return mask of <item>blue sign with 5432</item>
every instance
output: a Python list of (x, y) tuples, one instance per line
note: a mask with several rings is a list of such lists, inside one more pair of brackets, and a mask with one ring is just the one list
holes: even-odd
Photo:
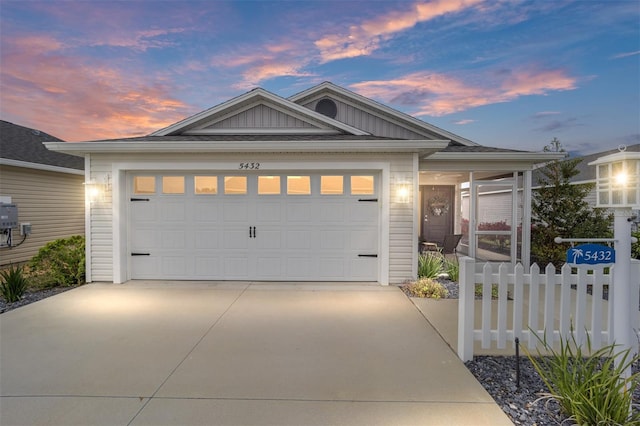
[(594, 244), (583, 244), (578, 246), (570, 248), (567, 252), (567, 263), (578, 265), (582, 264), (595, 265), (611, 264), (615, 263), (615, 250), (612, 248), (604, 245)]

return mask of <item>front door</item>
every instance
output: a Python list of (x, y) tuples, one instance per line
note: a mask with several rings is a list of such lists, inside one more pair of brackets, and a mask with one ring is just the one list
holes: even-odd
[(445, 235), (453, 233), (454, 202), (455, 188), (451, 185), (424, 185), (420, 187), (422, 213), (420, 239), (424, 241), (437, 243), (440, 245), (443, 243)]

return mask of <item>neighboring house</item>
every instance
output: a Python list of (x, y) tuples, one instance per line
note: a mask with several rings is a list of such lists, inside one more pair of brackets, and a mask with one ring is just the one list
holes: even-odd
[[(577, 169), (580, 173), (571, 179), (572, 184), (596, 184), (596, 166), (588, 164), (600, 158), (620, 151), (617, 149), (613, 149), (579, 157), (582, 161), (578, 164)], [(592, 207), (596, 207), (596, 190), (595, 187), (589, 194), (586, 199)], [(640, 144), (636, 144), (632, 145), (624, 146), (624, 149), (629, 152), (640, 152)], [(534, 172), (533, 178), (535, 183), (538, 181), (538, 172)]]
[[(42, 142), (61, 142), (61, 140), (38, 130), (28, 128), (0, 120), (0, 202), (15, 204), (18, 214), (18, 226), (12, 228), (12, 247), (0, 247), (0, 266), (15, 263), (29, 261), (45, 243), (61, 238), (85, 233), (84, 164), (84, 159), (70, 155), (51, 151), (45, 148)], [(20, 223), (31, 223), (31, 234), (25, 238), (20, 231)]]
[[(363, 281), (393, 284), (416, 277), (419, 239), (438, 240), (445, 235), (460, 231), (461, 184), (469, 181), (472, 189), (510, 183), (516, 192), (520, 180), (529, 194), (532, 170), (536, 164), (560, 157), (553, 153), (534, 153), (485, 147), (335, 85), (327, 81), (286, 99), (258, 88), (143, 137), (74, 143), (46, 143), (48, 149), (85, 157), (87, 177), (104, 192), (87, 208), (87, 280), (119, 283), (133, 279), (305, 281)], [(511, 241), (522, 240), (524, 263), (528, 263), (529, 234), (512, 230)], [(471, 243), (468, 251), (474, 256), (477, 247)], [(514, 248), (510, 261), (515, 262), (518, 256)], [(470, 233), (474, 238), (477, 231), (472, 222)]]
[[(488, 191), (481, 194), (481, 203), (483, 204), (478, 220), (483, 223), (487, 224), (499, 222), (505, 218), (509, 213), (511, 209), (511, 194), (509, 190)], [(570, 180), (571, 184), (596, 184), (596, 167), (589, 164), (599, 158), (608, 155), (618, 152), (618, 149), (613, 149), (579, 157), (571, 157), (568, 159), (581, 159), (576, 168), (580, 172)], [(540, 180), (544, 177), (540, 168), (533, 171), (532, 179), (534, 191), (540, 187)], [(469, 193), (463, 194), (463, 219), (468, 221), (469, 209)], [(596, 191), (595, 186), (587, 196), (586, 200), (592, 207), (596, 207)], [(626, 151), (631, 152), (640, 152), (640, 144), (625, 146)], [(521, 193), (518, 199), (521, 204)], [(520, 210), (519, 217), (523, 216)]]

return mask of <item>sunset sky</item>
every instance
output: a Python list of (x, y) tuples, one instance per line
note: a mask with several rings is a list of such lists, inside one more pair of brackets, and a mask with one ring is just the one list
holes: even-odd
[(259, 86), (285, 98), (327, 80), (486, 146), (539, 151), (556, 136), (569, 152), (585, 154), (613, 148), (621, 144), (640, 143), (640, 0), (546, 0), (524, 1), (492, 0), (374, 1), (55, 1), (0, 1), (0, 119), (41, 130), (70, 142), (144, 135)]

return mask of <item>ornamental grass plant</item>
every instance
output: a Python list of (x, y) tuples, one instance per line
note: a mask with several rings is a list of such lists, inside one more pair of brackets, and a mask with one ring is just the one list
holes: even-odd
[(435, 278), (442, 274), (444, 270), (444, 256), (440, 252), (434, 251), (427, 251), (419, 255), (418, 262), (418, 278)]
[(11, 266), (7, 269), (0, 271), (0, 293), (7, 303), (12, 303), (18, 301), (24, 294), (27, 289), (27, 280), (23, 273), (23, 267), (18, 265), (9, 265)]
[(640, 412), (632, 409), (632, 394), (640, 379), (640, 372), (625, 378), (624, 372), (640, 359), (637, 355), (633, 355), (630, 350), (619, 350), (616, 344), (609, 345), (593, 351), (588, 333), (587, 332), (586, 351), (577, 342), (572, 328), (570, 338), (561, 338), (558, 351), (543, 338), (534, 333), (544, 348), (537, 350), (537, 357), (533, 355), (523, 347), (525, 352), (550, 392), (543, 394), (541, 399), (552, 399), (558, 401), (562, 412), (578, 425), (640, 425)]

